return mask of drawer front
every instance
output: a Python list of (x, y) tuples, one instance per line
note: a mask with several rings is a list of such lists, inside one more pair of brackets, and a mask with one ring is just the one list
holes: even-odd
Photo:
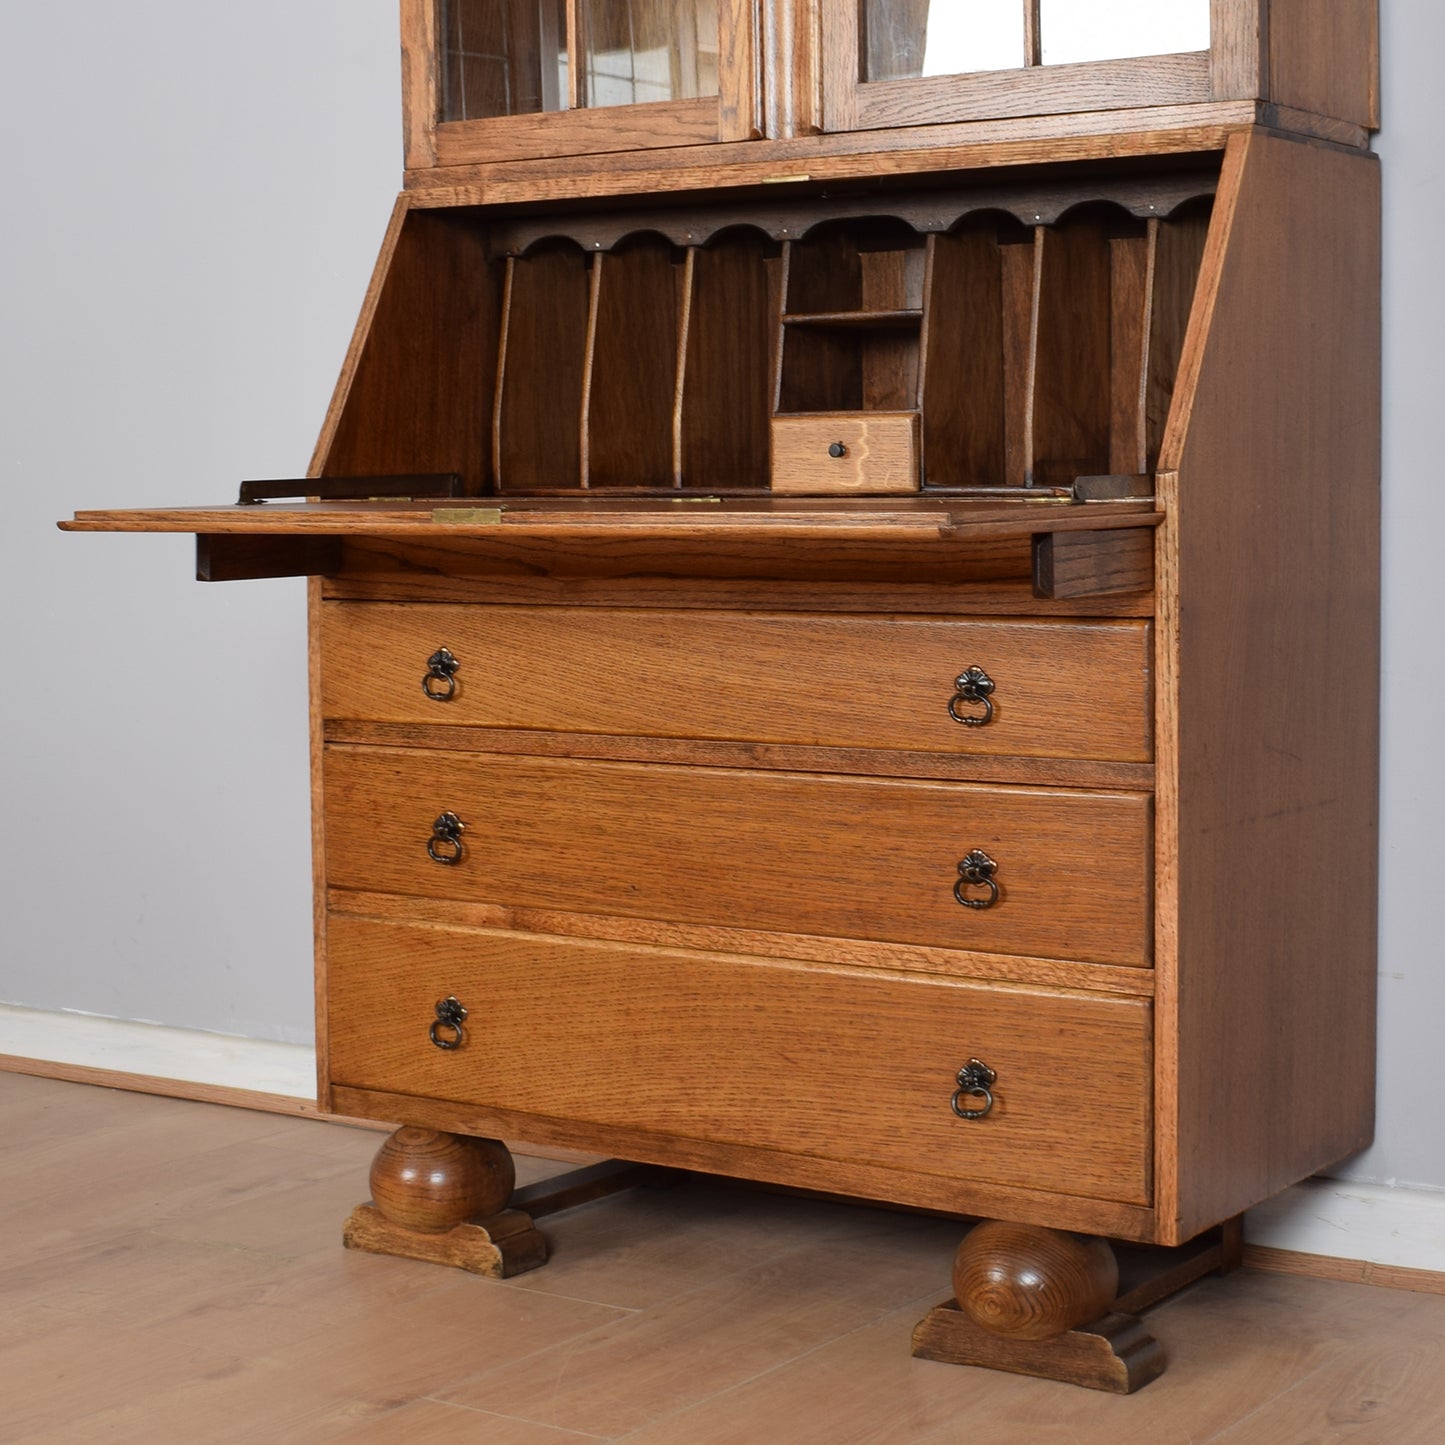
[[(1149, 1190), (1151, 1011), (1146, 1000), (1022, 990), (486, 930), (431, 927), (334, 916), (328, 930), (331, 1073), (334, 1084), (442, 1099), (537, 1115), (1134, 1203), (1146, 1203)], [(952, 1108), (959, 1070), (976, 1057), (996, 1072), (991, 1110), (981, 1119), (961, 1119)], [(428, 1040), (437, 1002), (450, 995), (468, 1009), (461, 1046), (443, 1051)], [(983, 1095), (964, 1094), (959, 1107), (981, 1109)]]
[(918, 420), (917, 413), (861, 413), (841, 412), (774, 417), (771, 428), (771, 489), (778, 494), (817, 495), (901, 493), (918, 491), (920, 483), (917, 440)]
[[(534, 907), (1133, 965), (1148, 962), (1150, 811), (1147, 795), (885, 780), (399, 749), (331, 746), (324, 765), (327, 878), (332, 887)], [(434, 821), (446, 811), (466, 825), (456, 862), (440, 863), (428, 856)], [(965, 882), (959, 866), (977, 850), (997, 865), (992, 884)], [(448, 859), (459, 849), (440, 837), (430, 850)]]
[[(1144, 622), (1015, 622), (609, 609), (326, 603), (323, 608), (322, 710), (326, 718), (904, 750), (959, 754), (1041, 756), (1112, 761), (1147, 761), (1151, 754), (1150, 627)], [(444, 647), (458, 665), (428, 676), (428, 659)], [(987, 678), (962, 691), (958, 679), (975, 667)]]

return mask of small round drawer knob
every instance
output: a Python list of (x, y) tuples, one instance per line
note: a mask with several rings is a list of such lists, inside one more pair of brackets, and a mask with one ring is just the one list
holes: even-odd
[(840, 441), (835, 441), (828, 447), (828, 453), (831, 458), (837, 459), (846, 457), (848, 450), (847, 445)]
[[(967, 908), (978, 910), (990, 908), (999, 901), (1000, 889), (995, 877), (998, 865), (991, 857), (981, 850), (974, 849), (958, 865), (959, 877), (954, 885), (954, 895), (958, 903)], [(979, 889), (985, 890), (982, 895), (978, 894)]]
[[(958, 675), (954, 683), (956, 691), (948, 705), (949, 716), (956, 722), (967, 727), (982, 727), (990, 723), (994, 715), (994, 705), (991, 699), (996, 687), (994, 680), (981, 667), (971, 666)], [(982, 711), (959, 711), (960, 707), (982, 709)]]
[(433, 862), (447, 866), (455, 866), (461, 862), (465, 852), (462, 836), (466, 826), (454, 812), (445, 811), (434, 821), (432, 835), (427, 844), (427, 852)]
[(457, 690), (456, 673), (460, 666), (458, 659), (446, 648), (442, 646), (427, 659), (427, 671), (421, 680), (422, 689), (429, 699), (439, 702), (449, 702), (455, 697)]

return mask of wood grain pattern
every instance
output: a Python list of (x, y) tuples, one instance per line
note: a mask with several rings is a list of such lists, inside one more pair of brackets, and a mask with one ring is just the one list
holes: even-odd
[(730, 925), (702, 925), (565, 910), (529, 908), (334, 888), (322, 893), (331, 912), (448, 926), (496, 928), (670, 948), (734, 953), (957, 978), (1149, 998), (1154, 992), (1153, 970), (1131, 967), (813, 935), (771, 932)]
[(915, 1357), (953, 1364), (966, 1364), (1053, 1380), (1116, 1394), (1130, 1394), (1159, 1377), (1165, 1366), (1164, 1350), (1137, 1319), (1113, 1313), (1089, 1325), (1043, 1341), (1004, 1340), (979, 1327), (954, 1305), (946, 1304), (932, 1310), (914, 1330), (913, 1351)]
[(1119, 1268), (1112, 1250), (1105, 1239), (987, 1219), (972, 1228), (958, 1249), (952, 1271), (955, 1298), (961, 1310), (974, 1323), (994, 1335), (1011, 1340), (1038, 1341), (1053, 1338), (1103, 1315), (1118, 1292)]
[(1072, 214), (1056, 227), (1039, 228), (1036, 256), (1036, 322), (1032, 394), (1032, 464), (1029, 483), (1039, 485), (1069, 485), (1075, 477), (1109, 471), (1110, 377), (1110, 247), (1104, 217), (1088, 210)]
[(613, 534), (604, 541), (561, 539), (542, 547), (493, 528), (487, 539), (345, 541), (342, 574), (325, 580), (326, 597), (338, 599), (668, 608), (906, 614), (954, 613), (975, 616), (1150, 616), (1154, 605), (1151, 595), (1051, 601), (1032, 598), (1030, 537), (990, 538), (961, 546), (951, 541), (836, 539), (825, 548), (800, 547), (783, 533), (761, 538), (657, 541)]
[(727, 238), (727, 244), (690, 249), (691, 293), (679, 388), (678, 479), (681, 485), (705, 488), (760, 484), (769, 473), (769, 420), (776, 340), (778, 248), (751, 233)]
[(1338, 0), (1323, 8), (1306, 0), (1269, 0), (1268, 80), (1270, 98), (1278, 104), (1352, 121), (1370, 129), (1379, 128), (1379, 89), (1378, 0)]
[(770, 768), (947, 781), (1039, 785), (1109, 791), (1149, 791), (1156, 780), (1152, 764), (1049, 757), (911, 751), (887, 748), (847, 748), (597, 733), (567, 733), (529, 729), (453, 726), (440, 736), (432, 724), (375, 722), (335, 718), (324, 725), (326, 741), (392, 747), (433, 747), (442, 740), (451, 751), (491, 752), (744, 769)]
[(925, 475), (931, 486), (1000, 485), (1006, 478), (1004, 428), (1003, 266), (995, 221), (992, 217), (966, 222), (959, 232), (930, 235), (921, 352), (922, 455)]
[[(843, 495), (907, 493), (919, 490), (920, 476), (917, 441), (918, 413), (838, 413), (774, 416), (771, 429), (771, 489), (779, 495)], [(843, 447), (842, 456), (832, 456), (832, 447)]]
[(1154, 538), (1149, 531), (1138, 529), (1067, 534), (1041, 534), (1034, 545), (1034, 587), (1037, 595), (1049, 598), (1102, 596), (1117, 593), (1142, 593), (1152, 591), (1154, 572)]
[(1247, 99), (1223, 102), (915, 126), (708, 147), (704, 160), (694, 148), (575, 157), (566, 160), (494, 161), (480, 145), (466, 162), (406, 173), (412, 205), (454, 207), (488, 203), (534, 205), (540, 202), (611, 196), (647, 196), (710, 189), (724, 169), (730, 182), (745, 187), (792, 182), (836, 183), (897, 176), (1137, 157), (1192, 155), (1220, 151), (1231, 136), (1260, 123), (1363, 150), (1369, 134), (1358, 125)]
[(380, 1146), (369, 1170), (373, 1204), (385, 1220), (413, 1231), (428, 1233), (446, 1232), (469, 1218), (494, 1215), (503, 1209), (515, 1185), (515, 1167), (507, 1147), (494, 1141), (405, 1126), (393, 1132)]
[(1151, 308), (1159, 222), (1151, 219), (1143, 235), (1110, 236), (1109, 243), (1110, 269), (1110, 381), (1109, 468), (1115, 474), (1143, 474), (1149, 470), (1146, 419), (1146, 395), (1149, 370)]
[[(1345, 657), (1362, 697), (1372, 697), (1378, 660), (1378, 392), (1378, 175), (1371, 159), (1258, 133), (1230, 154), (1186, 357), (1180, 367), (1191, 394), (1176, 401), (1177, 482), (1167, 472), (1166, 601), (1160, 635), (1165, 677), (1177, 677), (1179, 719), (1160, 726), (1161, 793), (1167, 756), (1177, 756), (1177, 796), (1161, 814), (1160, 849), (1179, 846), (1178, 903), (1160, 901), (1162, 1036), (1178, 1035), (1178, 1126), (1178, 1191), (1161, 1215), (1184, 1237), (1361, 1147), (1370, 1137), (1375, 994), (1376, 708), (1341, 708), (1333, 677)], [(1221, 1108), (1211, 1062), (1228, 1056), (1232, 1095), (1270, 1101), (1246, 1114)], [(1330, 344), (1319, 344), (1319, 297), (1330, 296)]]
[(933, 1172), (907, 1171), (852, 1159), (844, 1161), (621, 1126), (526, 1114), (491, 1106), (337, 1085), (333, 1092), (339, 1106), (370, 1120), (419, 1121), (430, 1127), (526, 1140), (538, 1149), (607, 1155), (738, 1178), (958, 1214), (997, 1217), (1107, 1235), (1116, 1240), (1147, 1241), (1153, 1237), (1154, 1211), (1148, 1207), (1024, 1187), (1000, 1186), (974, 1177), (965, 1184)]
[(462, 1221), (440, 1231), (422, 1232), (394, 1222), (373, 1205), (357, 1205), (343, 1227), (342, 1241), (345, 1248), (443, 1265), (491, 1278), (508, 1278), (546, 1263), (547, 1249), (545, 1238), (533, 1227), (530, 1218), (522, 1211), (508, 1210), (480, 1222)]
[[(1139, 1203), (1147, 1199), (1149, 1008), (1144, 1001), (1019, 992), (931, 980), (524, 935), (441, 929), (339, 917), (332, 920), (331, 1019), (335, 1083), (487, 1105), (515, 1112), (859, 1162), (952, 1177), (963, 1195), (970, 1179)], [(957, 1071), (971, 1055), (985, 1058), (998, 1073), (994, 1109), (984, 1121), (959, 1120), (949, 1106)], [(435, 998), (446, 992), (471, 1002), (468, 1043), (450, 1054), (432, 1048), (425, 1036)], [(1081, 1096), (1110, 1098), (1109, 1117), (1076, 1108)]]
[[(529, 907), (596, 912), (1142, 966), (1149, 961), (1148, 855), (1151, 845), (1147, 797), (656, 766), (496, 755), (331, 747), (325, 764), (328, 872), (330, 886)], [(980, 848), (998, 864), (999, 902), (986, 910), (960, 906), (954, 895), (961, 858)], [(432, 822), (445, 809), (457, 814), (468, 828), (461, 864), (440, 867), (427, 856)]]
[(409, 170), (435, 165), (436, 160), (434, 136), (439, 113), (437, 0), (400, 0), (402, 63), (402, 106), (405, 167)]
[(594, 257), (597, 279), (594, 343), (590, 350), (587, 414), (587, 484), (591, 487), (628, 486), (669, 487), (673, 482), (673, 411), (677, 380), (677, 357), (679, 272), (670, 243), (645, 235), (619, 251)]
[(558, 242), (509, 265), (504, 345), (497, 372), (496, 426), (497, 486), (502, 490), (579, 485), (582, 475), (583, 401), (591, 304), (588, 258), (574, 245)]
[(467, 492), (482, 491), (487, 479), (487, 404), (492, 386), (493, 348), (500, 298), (493, 270), (487, 266), (481, 233), (466, 220), (439, 212), (409, 212), (401, 225), (349, 387), (318, 475), (333, 476), (436, 472), (461, 474)]
[[(451, 729), (464, 726), (894, 750), (1137, 761), (1150, 758), (1150, 628), (1140, 622), (998, 622), (598, 609), (540, 609), (328, 603), (323, 605), (323, 717)], [(961, 725), (948, 714), (957, 676), (970, 666), (982, 666), (994, 683), (992, 719), (984, 726)], [(444, 644), (460, 662), (450, 701), (434, 702), (420, 688), (429, 655)], [(981, 706), (958, 705), (962, 714), (981, 715)]]

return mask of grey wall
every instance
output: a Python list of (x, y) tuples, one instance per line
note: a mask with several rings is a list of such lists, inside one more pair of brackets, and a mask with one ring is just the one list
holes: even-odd
[(4, 745), (0, 849), (0, 1000), (291, 1040), (311, 1037), (304, 596), (300, 580), (197, 586), (186, 538), (61, 535), (53, 522), (77, 508), (228, 500), (242, 476), (303, 476), (400, 181), (399, 64), (394, 0), (249, 0), (244, 6), (149, 0), (36, 5), (4, 0), (0, 61), (6, 181), (0, 237), (0, 457), (4, 470), (0, 724)]
[[(0, 227), (0, 459), (8, 488), (3, 547), (3, 811), (0, 815), (0, 999), (293, 1041), (310, 1036), (310, 934), (302, 585), (294, 581), (197, 587), (187, 539), (59, 535), (52, 521), (78, 507), (223, 500), (240, 477), (300, 475), (314, 441), (400, 177), (394, 0), (253, 0), (245, 6), (74, 0), (63, 8), (4, 0), (0, 93), (9, 145), (6, 223)], [(1441, 921), (1445, 769), (1435, 737), (1445, 712), (1442, 575), (1429, 501), (1440, 492), (1441, 336), (1442, 139), (1436, 119), (1445, 16), (1432, 0), (1384, 0), (1386, 217), (1386, 530), (1380, 1143), (1344, 1171), (1356, 1177), (1445, 1188), (1445, 1135), (1436, 1062), (1445, 995)], [(1339, 706), (1358, 705), (1342, 658)]]

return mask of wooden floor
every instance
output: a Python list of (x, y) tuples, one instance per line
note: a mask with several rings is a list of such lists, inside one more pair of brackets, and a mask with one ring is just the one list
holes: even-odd
[[(1317, 1445), (1338, 1441), (1438, 1445), (1445, 1436), (1445, 1297), (1247, 1272), (1202, 1283), (1151, 1316), (1172, 1360), (1165, 1377), (1129, 1399), (911, 1359), (910, 1328), (943, 1294), (959, 1227), (947, 1222), (696, 1183), (619, 1195), (546, 1220), (555, 1255), (546, 1268), (505, 1283), (340, 1248), (341, 1221), (365, 1193), (365, 1172), (380, 1136), (367, 1130), (0, 1073), (0, 1441), (209, 1445), (213, 1442), (485, 1442), (489, 1445), (556, 1445), (598, 1439), (688, 1445), (988, 1442), (992, 1445), (1204, 1445)], [(524, 1160), (524, 1180), (568, 1167)]]

